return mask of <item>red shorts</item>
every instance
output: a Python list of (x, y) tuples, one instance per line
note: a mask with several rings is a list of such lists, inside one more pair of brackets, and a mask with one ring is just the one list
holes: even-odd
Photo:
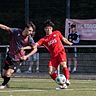
[(51, 58), (49, 62), (48, 66), (52, 66), (56, 68), (57, 70), (58, 65), (62, 62), (66, 62), (67, 61), (66, 57), (66, 53), (64, 51), (60, 51), (62, 52), (58, 53), (58, 55), (54, 57)]

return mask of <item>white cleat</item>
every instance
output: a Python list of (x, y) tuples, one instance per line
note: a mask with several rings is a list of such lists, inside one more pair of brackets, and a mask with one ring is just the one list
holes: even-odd
[(66, 84), (62, 84), (64, 85), (61, 85), (55, 89), (58, 90), (67, 89), (67, 85)]
[(1, 85), (0, 88), (0, 89), (4, 89), (6, 86)]

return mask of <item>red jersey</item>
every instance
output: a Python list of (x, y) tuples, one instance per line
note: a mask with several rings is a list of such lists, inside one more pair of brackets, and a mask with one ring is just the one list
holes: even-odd
[(62, 51), (63, 49), (65, 53), (64, 47), (61, 41), (63, 37), (61, 33), (58, 31), (53, 31), (52, 34), (48, 35), (47, 35), (42, 38), (37, 42), (39, 46), (42, 45), (44, 45), (49, 51), (52, 57), (56, 57), (54, 56), (58, 55), (58, 53)]

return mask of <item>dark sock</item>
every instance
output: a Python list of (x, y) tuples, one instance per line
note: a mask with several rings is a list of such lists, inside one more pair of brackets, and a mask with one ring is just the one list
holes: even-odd
[(4, 76), (3, 78), (4, 80), (2, 84), (4, 86), (9, 82), (10, 78), (11, 77), (8, 77)]
[(2, 79), (3, 78), (6, 77), (1, 75)]

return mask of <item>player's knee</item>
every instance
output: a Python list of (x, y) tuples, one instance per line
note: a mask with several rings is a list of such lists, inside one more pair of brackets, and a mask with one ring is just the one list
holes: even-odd
[(61, 64), (63, 68), (66, 68), (67, 67), (67, 63), (66, 62), (62, 62)]
[(8, 70), (6, 73), (6, 77), (11, 77), (14, 72), (14, 70), (10, 70), (12, 69)]
[(49, 70), (49, 75), (52, 74), (51, 70), (50, 72)]
[(56, 68), (51, 66), (49, 68), (49, 75), (53, 74), (56, 70)]
[(49, 75), (53, 74), (55, 71), (53, 70), (51, 71), (49, 71)]
[(10, 73), (6, 73), (6, 77), (11, 77), (13, 75)]

